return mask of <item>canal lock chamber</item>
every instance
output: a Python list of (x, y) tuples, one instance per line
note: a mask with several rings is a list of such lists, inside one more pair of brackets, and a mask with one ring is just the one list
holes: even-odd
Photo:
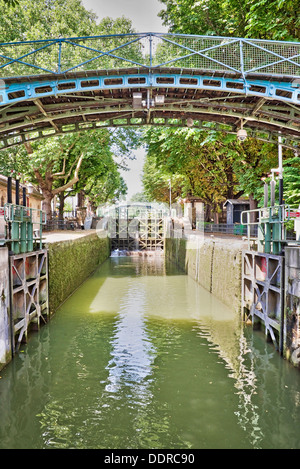
[[(0, 369), (6, 365), (23, 342), (26, 342), (28, 333), (37, 329), (48, 320), (50, 316), (96, 269), (106, 259), (113, 254), (149, 256), (156, 254), (163, 255), (176, 264), (202, 286), (227, 305), (242, 312), (242, 320), (251, 319), (253, 326), (264, 330), (267, 340), (271, 340), (282, 356), (292, 362), (294, 366), (299, 367), (300, 334), (299, 322), (300, 270), (299, 247), (285, 247), (285, 256), (272, 255), (244, 250), (239, 244), (233, 245), (212, 239), (206, 239), (190, 250), (191, 243), (187, 239), (163, 238), (163, 249), (123, 250), (116, 246), (113, 252), (111, 240), (106, 236), (100, 238), (94, 232), (76, 240), (46, 244), (45, 249), (23, 254), (9, 255), (8, 248), (0, 247), (1, 279), (0, 352)], [(48, 268), (51, 274), (48, 278)]]

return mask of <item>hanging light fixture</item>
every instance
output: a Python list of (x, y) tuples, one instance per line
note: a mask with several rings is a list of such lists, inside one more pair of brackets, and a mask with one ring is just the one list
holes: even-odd
[(164, 104), (165, 99), (164, 95), (156, 95), (155, 98), (155, 103), (156, 105), (160, 105)]
[(136, 92), (134, 93), (133, 94), (133, 108), (136, 109), (141, 108), (142, 106), (142, 93)]
[(247, 137), (247, 132), (244, 128), (243, 130), (243, 123), (241, 120), (241, 127), (238, 131), (237, 133), (237, 137), (239, 141), (245, 141)]
[(194, 125), (194, 121), (193, 119), (189, 117), (188, 119), (187, 117), (186, 123), (187, 127), (192, 127)]

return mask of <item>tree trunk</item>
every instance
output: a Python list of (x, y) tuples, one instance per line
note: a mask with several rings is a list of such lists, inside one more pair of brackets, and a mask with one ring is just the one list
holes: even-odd
[(84, 191), (81, 190), (78, 194), (78, 201), (77, 206), (80, 207), (84, 207), (85, 198), (85, 194)]
[[(39, 186), (42, 192), (44, 198), (43, 205), (43, 210), (46, 212), (47, 220), (51, 220), (52, 216), (51, 203), (54, 196), (62, 194), (62, 198), (63, 197), (64, 192), (75, 184), (79, 179), (78, 174), (84, 157), (83, 153), (79, 158), (75, 169), (73, 178), (68, 182), (62, 186), (58, 188), (53, 189), (53, 184), (55, 177), (60, 176), (64, 173), (65, 165), (65, 159), (64, 162), (64, 167), (62, 172), (58, 173), (52, 173), (53, 165), (49, 164), (44, 177), (43, 177), (38, 168), (36, 168), (33, 170)], [(28, 141), (25, 145), (29, 155), (33, 153), (32, 147)], [(60, 201), (61, 204), (61, 198)]]
[(58, 195), (59, 199), (59, 220), (63, 220), (64, 216), (64, 207), (65, 201), (64, 192), (60, 192)]
[[(250, 210), (254, 210), (258, 208), (258, 204), (257, 200), (254, 199), (253, 194), (249, 194)], [(258, 216), (257, 212), (255, 212), (250, 214), (250, 222), (253, 223), (257, 221), (258, 220)], [(251, 236), (254, 236), (255, 234), (255, 225), (251, 225), (250, 232)]]
[[(254, 210), (258, 208), (258, 204), (257, 200), (254, 199), (253, 194), (250, 194), (249, 197), (250, 206), (250, 210)], [(257, 214), (255, 213), (251, 214), (252, 218), (253, 217), (251, 221), (253, 220), (254, 222), (257, 218)]]
[(51, 204), (53, 197), (52, 193), (48, 191), (42, 191), (42, 192), (44, 199), (42, 205), (43, 203), (43, 210), (44, 210), (46, 214), (47, 220), (48, 221), (52, 219), (52, 211)]

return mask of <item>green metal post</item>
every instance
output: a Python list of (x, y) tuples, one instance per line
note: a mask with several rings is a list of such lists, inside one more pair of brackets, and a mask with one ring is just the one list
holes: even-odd
[(271, 252), (271, 238), (272, 236), (271, 223), (267, 222), (265, 224), (265, 247), (264, 252), (270, 254)]
[(12, 247), (12, 251), (15, 253), (13, 254), (18, 254), (20, 253), (19, 234), (19, 222), (13, 221), (11, 224), (11, 229)]
[(30, 221), (27, 222), (27, 246), (28, 252), (34, 251), (33, 250), (33, 231), (32, 214), (32, 209), (30, 209)]
[(26, 216), (26, 212), (24, 208), (22, 207), (18, 207), (18, 211), (20, 218), (20, 244), (22, 254), (27, 252), (27, 231)]
[[(265, 232), (265, 228), (263, 223), (260, 223), (259, 227), (258, 225), (258, 234), (257, 232), (258, 240), (258, 252), (264, 252), (265, 246), (264, 248)], [(248, 225), (247, 230), (248, 239), (250, 239), (250, 231), (251, 225)], [(250, 245), (248, 248), (250, 249)]]
[[(40, 249), (42, 249), (42, 234), (43, 218), (43, 213), (44, 212), (40, 211), (40, 222), (39, 229), (40, 245)], [(45, 218), (45, 222), (46, 224), (46, 220)]]
[(22, 221), (20, 225), (20, 237), (21, 253), (26, 253), (27, 251), (27, 226), (26, 222)]
[(280, 240), (281, 232), (280, 234), (281, 229), (281, 225), (278, 223), (274, 223), (273, 226), (273, 244), (272, 253), (278, 255), (276, 254), (280, 254), (281, 250), (281, 244)]

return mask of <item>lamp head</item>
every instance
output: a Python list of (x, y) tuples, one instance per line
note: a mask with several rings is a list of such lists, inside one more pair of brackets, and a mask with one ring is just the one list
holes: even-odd
[(241, 128), (242, 129), (239, 129), (237, 133), (237, 137), (239, 141), (245, 141), (247, 137), (247, 131), (245, 129)]

